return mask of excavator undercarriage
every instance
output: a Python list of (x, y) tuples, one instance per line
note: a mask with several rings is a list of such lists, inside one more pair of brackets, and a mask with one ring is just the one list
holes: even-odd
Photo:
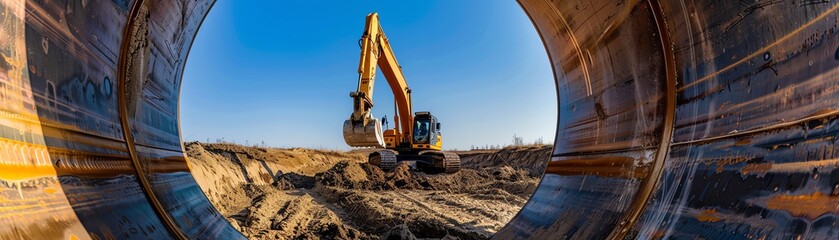
[(405, 161), (414, 162), (417, 170), (429, 173), (454, 173), (460, 170), (460, 158), (456, 153), (439, 151), (422, 151), (418, 153), (406, 152), (400, 153), (394, 150), (385, 149), (378, 150), (370, 154), (368, 158), (369, 163), (376, 166), (385, 171), (389, 171), (395, 168), (398, 163)]

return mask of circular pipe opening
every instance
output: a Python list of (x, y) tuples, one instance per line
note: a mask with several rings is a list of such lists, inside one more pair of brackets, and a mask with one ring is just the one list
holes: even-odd
[[(497, 234), (496, 238), (668, 238), (672, 237), (733, 238), (836, 238), (834, 227), (837, 217), (835, 206), (838, 114), (836, 17), (839, 4), (825, 1), (808, 3), (764, 2), (565, 1), (519, 0), (541, 36), (553, 67), (559, 98), (556, 142), (546, 173), (532, 198), (512, 221)], [(0, 0), (0, 44), (0, 79), (2, 96), (0, 177), (8, 207), (0, 210), (0, 237), (48, 239), (61, 238), (202, 238), (233, 239), (243, 237), (210, 205), (189, 172), (181, 144), (177, 118), (177, 87), (191, 41), (213, 1), (158, 1), (75, 2)]]
[[(335, 190), (328, 191), (314, 185), (356, 173), (350, 170), (374, 171), (365, 163), (366, 153), (353, 157), (358, 150), (335, 156), (326, 155), (323, 147), (309, 145), (305, 158), (296, 150), (265, 147), (259, 139), (242, 140), (246, 134), (207, 138), (214, 126), (229, 134), (238, 134), (232, 124), (248, 126), (270, 126), (259, 131), (284, 133), (285, 143), (264, 145), (299, 147), (295, 142), (307, 143), (310, 134), (320, 142), (337, 143), (342, 151), (348, 149), (340, 136), (340, 130), (329, 127), (344, 121), (352, 110), (352, 101), (345, 93), (356, 89), (359, 48), (356, 43), (364, 26), (365, 11), (350, 13), (329, 13), (330, 20), (272, 10), (279, 18), (271, 20), (259, 17), (236, 17), (230, 8), (254, 16), (262, 16), (259, 11), (220, 2), (204, 23), (186, 65), (183, 88), (183, 136), (194, 136), (190, 139), (214, 144), (188, 144), (186, 151), (192, 159), (191, 169), (206, 193), (224, 216), (234, 215), (246, 207), (225, 203), (231, 195), (274, 194), (272, 190), (247, 192), (217, 182), (228, 174), (244, 175), (244, 179), (226, 182), (254, 185), (302, 188), (306, 195), (257, 201), (252, 205), (272, 206), (304, 201), (308, 195), (326, 199), (311, 206), (287, 211), (288, 215), (320, 209), (322, 204), (345, 217), (338, 228), (361, 229), (365, 234), (382, 235), (395, 226), (378, 222), (403, 222), (416, 237), (443, 237), (446, 233), (464, 238), (488, 237), (516, 214), (535, 188), (550, 154), (551, 146), (501, 148), (536, 122), (552, 122), (549, 116), (527, 114), (540, 109), (553, 116), (553, 96), (543, 101), (536, 101), (534, 95), (553, 95), (555, 88), (546, 80), (552, 77), (542, 45), (531, 45), (538, 40), (530, 21), (514, 2), (469, 8), (475, 16), (501, 15), (492, 20), (450, 16), (443, 14), (465, 10), (464, 4), (402, 16), (394, 15), (405, 9), (377, 8), (381, 21), (411, 89), (416, 111), (430, 110), (443, 124), (444, 150), (462, 149), (462, 163), (471, 164), (464, 173), (429, 175), (407, 171), (398, 173), (377, 171), (352, 177), (369, 178), (371, 183), (322, 184)], [(376, 116), (387, 115), (393, 128), (393, 100), (384, 76), (380, 72), (374, 97)], [(235, 29), (230, 22), (242, 27), (256, 22), (272, 27), (272, 31), (280, 33), (295, 32), (298, 36), (291, 40), (273, 35), (261, 36), (257, 39), (241, 39), (241, 36), (256, 36), (257, 29)], [(325, 160), (319, 170), (303, 169), (275, 162), (281, 160), (293, 162), (322, 156)], [(249, 218), (241, 216), (230, 220), (249, 236), (272, 226), (251, 225)], [(396, 217), (365, 217), (354, 210), (376, 208)], [(236, 162), (235, 171), (224, 173), (208, 165), (223, 161)], [(224, 108), (232, 104), (212, 100), (242, 97), (234, 102), (254, 105), (234, 109)], [(343, 194), (366, 199), (349, 207), (337, 197)], [(472, 205), (490, 216), (469, 214), (467, 209), (448, 205), (455, 201), (457, 206)], [(267, 82), (265, 71), (270, 65), (285, 70), (282, 74), (273, 74)], [(469, 134), (495, 137), (493, 147), (461, 139), (490, 141), (489, 137), (480, 138)], [(410, 191), (410, 197), (391, 194), (389, 189)], [(246, 74), (244, 81), (229, 81), (238, 78), (222, 71)], [(423, 19), (427, 24), (416, 23), (414, 15), (437, 16)], [(471, 184), (496, 188), (496, 193), (490, 193)], [(393, 175), (407, 173), (405, 180), (392, 180)], [(374, 196), (360, 192), (381, 187)], [(254, 88), (264, 89), (239, 94), (234, 91)], [(206, 130), (198, 131), (188, 124), (199, 123)], [(266, 153), (239, 155), (235, 152), (265, 151)], [(431, 199), (425, 189), (441, 191)], [(250, 51), (265, 46), (259, 42), (273, 45), (255, 53)], [(295, 5), (302, 12), (315, 6)], [(233, 52), (241, 56), (231, 56), (213, 51)], [(291, 189), (286, 194), (299, 195), (301, 190)], [(350, 160), (351, 166), (342, 166), (339, 160)], [(529, 144), (536, 139), (529, 137), (519, 145)], [(304, 64), (318, 66), (317, 74)], [(308, 225), (291, 221), (280, 225)], [(463, 200), (451, 200), (461, 195), (472, 197)], [(432, 207), (434, 212), (422, 210), (421, 205)], [(470, 148), (497, 148), (470, 152)], [(482, 36), (478, 41), (462, 35)], [(461, 96), (447, 96), (451, 92), (462, 92)], [(211, 154), (232, 158), (207, 158)], [(259, 116), (257, 121), (240, 117)], [(235, 64), (258, 60), (258, 64)], [(322, 220), (330, 223), (331, 212)], [(527, 89), (540, 92), (523, 93), (521, 89)], [(497, 60), (479, 60), (489, 57), (487, 53)], [(292, 18), (299, 24), (285, 23)], [(493, 166), (507, 163), (513, 167)], [(263, 110), (254, 115), (252, 108)], [(283, 156), (275, 159), (259, 156)], [(424, 215), (425, 220), (411, 220)], [(533, 76), (540, 67), (543, 73)], [(473, 179), (462, 183), (459, 178)], [(384, 201), (408, 203), (400, 205)], [(259, 5), (261, 9), (276, 9)], [(265, 172), (271, 177), (260, 177)], [(552, 128), (543, 132), (554, 133)]]

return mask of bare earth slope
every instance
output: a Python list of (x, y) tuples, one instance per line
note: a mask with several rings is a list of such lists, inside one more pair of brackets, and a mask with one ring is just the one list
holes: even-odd
[(465, 168), (454, 174), (427, 174), (411, 171), (407, 164), (401, 164), (394, 171), (386, 172), (366, 163), (366, 155), (363, 151), (343, 152), (303, 149), (285, 149), (246, 147), (230, 144), (187, 143), (186, 147), (192, 171), (203, 190), (213, 203), (230, 222), (248, 237), (255, 239), (378, 239), (382, 237), (392, 239), (437, 238), (460, 239), (487, 239), (513, 217), (535, 189), (550, 153), (550, 147), (524, 147), (461, 153)]

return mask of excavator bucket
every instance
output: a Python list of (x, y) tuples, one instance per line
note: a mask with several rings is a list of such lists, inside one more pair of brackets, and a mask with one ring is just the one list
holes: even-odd
[(375, 118), (370, 118), (366, 126), (359, 122), (354, 123), (352, 120), (345, 120), (343, 128), (343, 135), (346, 143), (352, 147), (371, 147), (384, 148), (384, 142), (381, 122)]

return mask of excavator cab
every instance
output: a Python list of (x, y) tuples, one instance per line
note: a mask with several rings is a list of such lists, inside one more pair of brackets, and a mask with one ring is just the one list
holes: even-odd
[(428, 149), (439, 150), (441, 147), (441, 142), (440, 125), (436, 118), (428, 112), (416, 112), (414, 119), (414, 124), (412, 144), (414, 149)]

